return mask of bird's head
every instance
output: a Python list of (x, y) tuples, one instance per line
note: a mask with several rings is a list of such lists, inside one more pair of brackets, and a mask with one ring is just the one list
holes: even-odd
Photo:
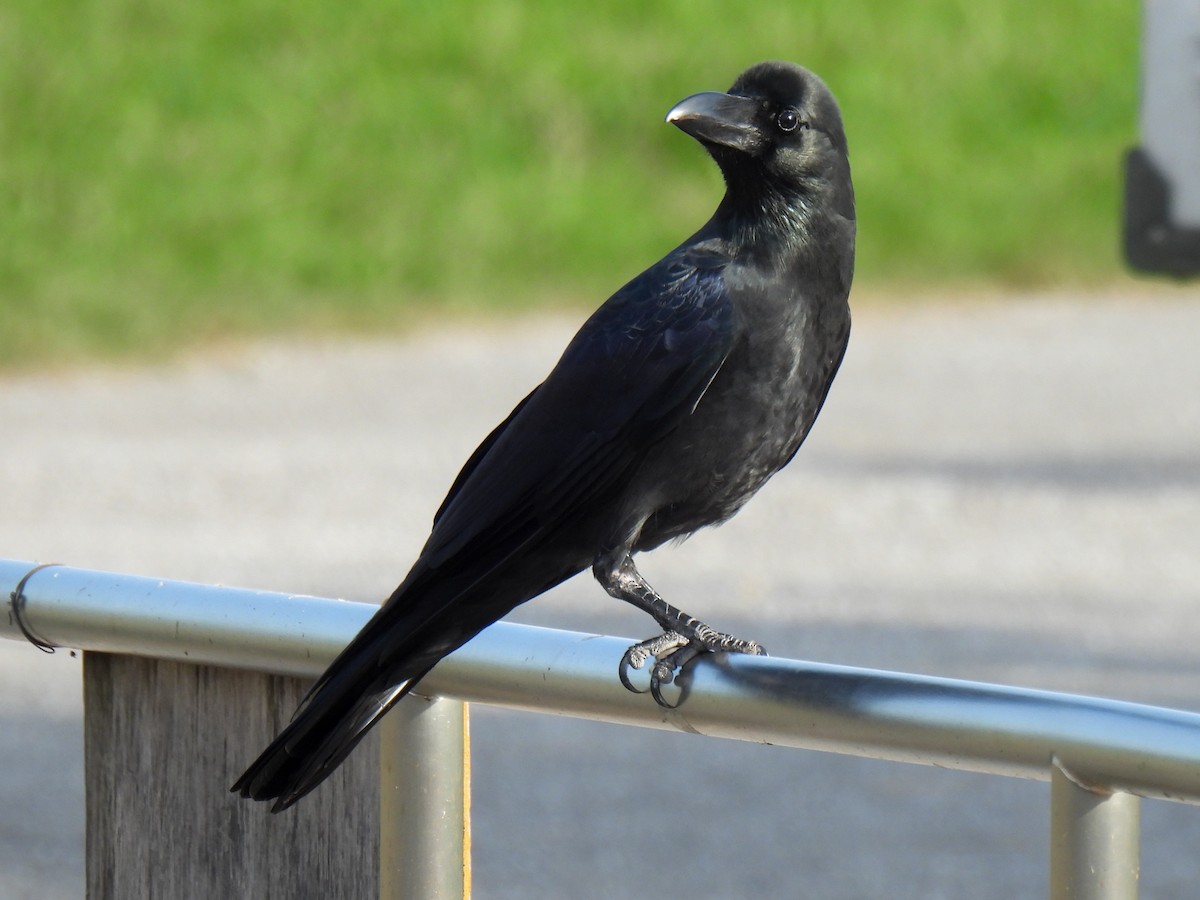
[(732, 212), (768, 211), (780, 216), (805, 215), (815, 209), (827, 210), (851, 222), (854, 218), (854, 200), (850, 174), (847, 144), (840, 111), (832, 94), (820, 78), (802, 67), (782, 62), (764, 62), (742, 72), (727, 93), (709, 92), (695, 94), (681, 101), (668, 112), (666, 119), (702, 144), (721, 168), (728, 188), (725, 205)]

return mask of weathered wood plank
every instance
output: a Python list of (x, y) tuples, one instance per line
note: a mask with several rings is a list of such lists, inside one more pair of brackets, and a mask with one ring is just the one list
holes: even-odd
[(240, 800), (228, 790), (233, 781), (290, 717), (308, 684), (298, 679), (125, 656), (89, 653), (85, 654), (85, 766), (87, 789), (87, 896), (92, 900), (240, 897), (333, 900), (337, 898), (370, 898), (378, 895), (378, 742), (369, 736), (332, 778), (290, 811), (271, 816), (266, 805)]

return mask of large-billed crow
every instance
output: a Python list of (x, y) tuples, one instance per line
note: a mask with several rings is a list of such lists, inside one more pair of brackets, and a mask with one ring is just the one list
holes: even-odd
[(639, 574), (631, 555), (728, 519), (795, 454), (821, 409), (848, 342), (856, 215), (845, 136), (838, 105), (820, 78), (798, 66), (771, 61), (740, 74), (728, 93), (699, 93), (675, 105), (666, 119), (703, 144), (723, 172), (727, 192), (712, 218), (674, 251), (620, 289), (587, 320), (546, 379), (521, 402), (468, 459), (434, 518), (431, 536), (402, 584), (318, 680), (292, 721), (232, 788), (283, 810), (308, 793), (335, 769), (377, 720), (443, 658), (498, 618), (589, 566), (607, 592), (649, 613), (665, 633), (630, 648), (620, 666), (621, 679), (653, 658), (651, 682), (656, 696), (678, 667), (702, 651), (763, 652), (758, 644), (717, 632), (666, 603)]

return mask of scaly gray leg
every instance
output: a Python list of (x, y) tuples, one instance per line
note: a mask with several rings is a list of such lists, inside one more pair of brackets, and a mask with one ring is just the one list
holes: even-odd
[(662, 696), (662, 686), (672, 682), (676, 671), (703, 651), (719, 651), (766, 655), (765, 651), (757, 642), (740, 639), (717, 631), (667, 603), (641, 576), (628, 553), (622, 552), (599, 555), (593, 564), (593, 574), (610, 595), (630, 603), (653, 617), (663, 630), (663, 634), (631, 646), (623, 656), (619, 669), (620, 680), (629, 691), (641, 693), (630, 681), (627, 674), (628, 668), (641, 669), (651, 657), (656, 661), (651, 670), (650, 689), (655, 700), (660, 706), (671, 707)]

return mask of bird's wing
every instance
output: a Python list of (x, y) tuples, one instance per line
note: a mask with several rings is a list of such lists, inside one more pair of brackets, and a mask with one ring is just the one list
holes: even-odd
[(499, 437), (506, 429), (515, 416), (517, 416), (537, 391), (536, 387), (519, 402), (504, 420), (491, 431), (487, 437), (483, 440), (464, 464), (459, 472), (434, 516), (433, 524), (435, 528), (449, 505), (458, 494), (464, 482), (468, 479)]
[(734, 339), (734, 313), (724, 281), (724, 257), (692, 248), (677, 251), (620, 290), (586, 322), (546, 380), (489, 436), (465, 466), (440, 509), (421, 561), (435, 568), (466, 553), (477, 561), (503, 558), (547, 528), (606, 493), (644, 452), (693, 410), (728, 355)]
[(256, 799), (278, 798), (275, 810), (288, 807), (318, 784), (339, 764), (378, 718), (442, 657), (517, 604), (569, 575), (579, 559), (571, 548), (538, 561), (552, 569), (506, 589), (506, 597), (495, 598), (494, 573), (553, 536), (571, 535), (571, 516), (587, 516), (592, 504), (609, 496), (644, 452), (693, 410), (728, 355), (733, 342), (735, 316), (725, 288), (722, 263), (694, 251), (678, 251), (622, 289), (588, 320), (548, 377), (483, 442), (467, 462), (438, 513), (430, 539), (408, 577), (313, 686), (292, 722), (236, 783), (233, 789)]

